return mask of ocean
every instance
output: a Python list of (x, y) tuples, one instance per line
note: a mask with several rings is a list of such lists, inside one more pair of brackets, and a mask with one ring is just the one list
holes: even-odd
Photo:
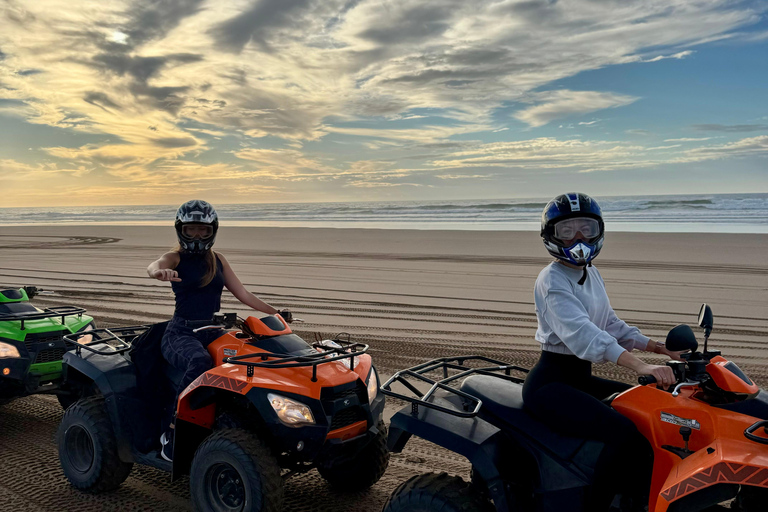
[[(529, 199), (487, 200), (315, 203), (255, 204), (215, 204), (222, 225), (237, 226), (329, 227), (339, 228), (439, 229), (478, 230), (539, 230), (540, 214), (548, 199), (533, 198)], [(612, 231), (768, 233), (768, 193), (755, 194), (738, 194), (595, 197), (602, 207), (607, 228)], [(94, 225), (171, 225), (177, 205), (109, 206), (0, 208), (0, 226), (89, 224)]]

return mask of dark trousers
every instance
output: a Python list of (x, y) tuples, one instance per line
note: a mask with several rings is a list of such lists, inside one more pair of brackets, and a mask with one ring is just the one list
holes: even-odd
[(179, 397), (184, 390), (198, 377), (213, 367), (214, 362), (207, 350), (208, 345), (225, 333), (220, 329), (207, 330), (194, 333), (192, 328), (186, 326), (186, 320), (175, 316), (170, 322), (161, 341), (161, 351), (167, 362), (184, 375), (177, 387), (175, 400), (172, 407), (169, 407), (169, 412), (164, 423), (165, 427), (172, 423)]
[(641, 499), (648, 494), (652, 471), (652, 451), (649, 443), (638, 431), (631, 421), (600, 401), (615, 393), (630, 389), (630, 385), (595, 377), (591, 373), (591, 363), (571, 355), (559, 354), (543, 351), (539, 361), (527, 376), (523, 390), (524, 404), (531, 414), (555, 430), (566, 435), (601, 441), (606, 444), (596, 464), (592, 486), (584, 510), (598, 512), (607, 511), (617, 493)]

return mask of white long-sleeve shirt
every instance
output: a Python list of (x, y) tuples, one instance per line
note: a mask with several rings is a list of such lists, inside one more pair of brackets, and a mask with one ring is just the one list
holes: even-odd
[(583, 268), (574, 269), (554, 261), (541, 271), (536, 281), (534, 295), (538, 325), (535, 337), (542, 345), (542, 350), (571, 355), (597, 363), (610, 361), (615, 363), (623, 352), (635, 349), (644, 350), (649, 340), (638, 328), (628, 325), (617, 317), (610, 304), (603, 280), (595, 266), (587, 267), (588, 277), (582, 286), (577, 283), (583, 277)]

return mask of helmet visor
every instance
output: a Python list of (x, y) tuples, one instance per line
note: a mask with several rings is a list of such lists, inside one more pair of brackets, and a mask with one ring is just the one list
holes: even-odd
[(584, 239), (591, 239), (598, 236), (600, 231), (599, 223), (596, 219), (581, 217), (576, 217), (563, 220), (554, 224), (554, 236), (561, 241), (569, 241), (575, 239), (580, 232)]
[(213, 234), (213, 226), (206, 224), (190, 223), (182, 225), (182, 232), (185, 237), (192, 239), (196, 238), (201, 239), (205, 239), (210, 238)]

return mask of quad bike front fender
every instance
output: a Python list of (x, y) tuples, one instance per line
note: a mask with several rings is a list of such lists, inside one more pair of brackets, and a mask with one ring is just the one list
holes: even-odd
[(732, 484), (736, 490), (739, 485), (768, 488), (768, 446), (745, 439), (716, 439), (708, 446), (681, 460), (665, 482), (652, 510), (656, 512), (686, 511), (692, 504), (703, 500), (705, 493), (713, 491), (713, 487), (719, 484)]

